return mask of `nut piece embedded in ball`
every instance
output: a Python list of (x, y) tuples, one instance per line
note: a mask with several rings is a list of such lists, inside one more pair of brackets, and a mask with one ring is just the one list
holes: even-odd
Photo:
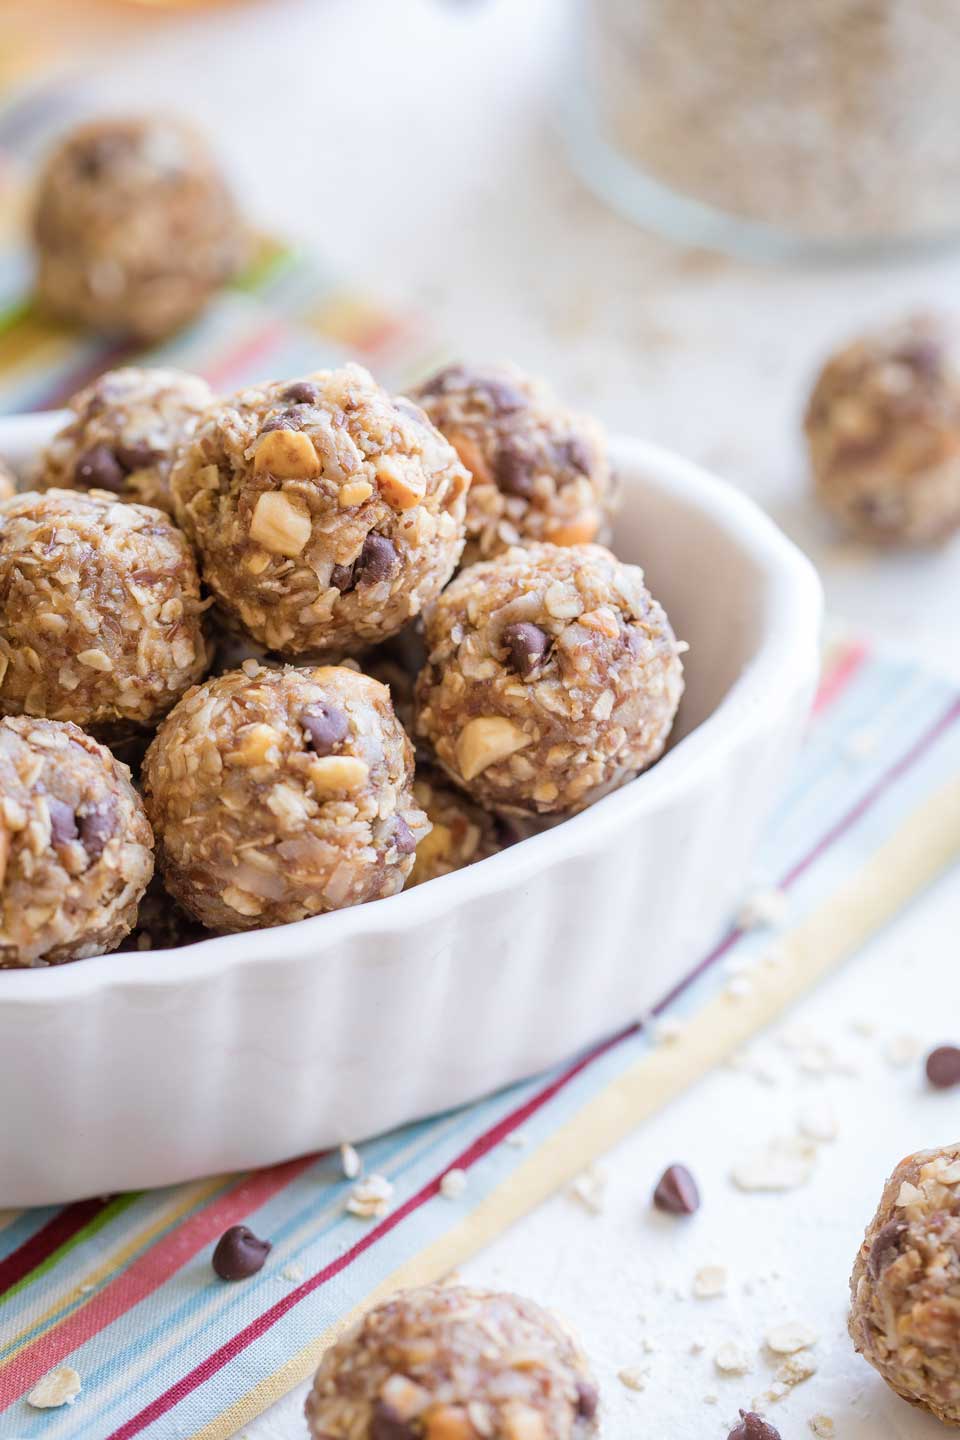
[(899, 1164), (885, 1186), (877, 1212), (868, 1227), (852, 1273), (849, 1330), (855, 1346), (898, 1394), (950, 1424), (960, 1425), (960, 1225), (960, 1144), (912, 1154)]
[(430, 833), (417, 846), (414, 867), (406, 888), (449, 874), (492, 856), (522, 838), (515, 822), (496, 816), (476, 805), (460, 790), (448, 783), (440, 772), (419, 766), (413, 788), (417, 802), (425, 812), (432, 826)]
[(541, 541), (564, 545), (606, 541), (616, 494), (604, 435), (596, 421), (563, 408), (546, 384), (510, 366), (477, 368), (454, 364), (434, 374), (414, 394), (435, 425), (452, 442), (473, 477), (467, 505), (467, 543), (465, 563), (493, 557), (513, 545)]
[(99, 119), (70, 130), (50, 156), (39, 179), (34, 200), (33, 223), (37, 295), (42, 305), (56, 315), (99, 331), (130, 334), (147, 341), (160, 339), (193, 318), (239, 267), (248, 244), (244, 227), (219, 167), (196, 132), (172, 116)]
[(35, 488), (98, 489), (115, 494), (118, 498), (173, 511), (168, 479), (175, 450), (192, 432), (199, 417), (215, 398), (206, 381), (198, 376), (171, 369), (127, 367), (107, 372), (69, 401), (72, 417), (47, 445), (40, 459)]
[(566, 814), (580, 810), (652, 764), (664, 749), (684, 687), (679, 648), (663, 610), (645, 589), (641, 570), (622, 563), (601, 546), (558, 547), (544, 544), (515, 549), (462, 571), (433, 605), (426, 622), (428, 661), (417, 682), (417, 727), (451, 778), (486, 808), (523, 814)]
[(147, 753), (143, 768), (144, 799), (156, 833), (159, 863), (167, 888), (190, 913), (212, 930), (237, 931), (281, 924), (397, 893), (412, 869), (416, 842), (429, 832), (429, 822), (412, 795), (413, 757), (411, 744), (393, 713), (386, 686), (348, 667), (258, 668), (249, 660), (243, 671), (225, 674), (191, 691), (165, 721)]
[(200, 552), (204, 577), (226, 615), (266, 648), (285, 657), (350, 654), (394, 635), (436, 597), (455, 569), (462, 550), (468, 476), (453, 449), (421, 413), (390, 397), (362, 367), (351, 365), (292, 382), (279, 382), (243, 391), (211, 408), (176, 463), (171, 480), (177, 515)]
[(927, 317), (918, 317), (847, 345), (828, 360), (817, 379), (805, 416), (805, 428), (818, 498), (846, 530), (872, 543), (920, 545), (942, 542), (960, 527), (960, 377), (955, 359), (956, 347), (944, 327)]
[(24, 967), (56, 964), (104, 953), (117, 947), (136, 922), (138, 905), (153, 873), (153, 837), (139, 797), (130, 783), (129, 770), (76, 725), (23, 716), (0, 720), (0, 967)]
[(597, 1434), (598, 1393), (579, 1347), (555, 1319), (533, 1302), (514, 1295), (455, 1286), (436, 1286), (402, 1292), (371, 1310), (324, 1355), (306, 1403), (308, 1427), (313, 1440), (485, 1440), (589, 1440)]
[(159, 509), (120, 502), (107, 493), (54, 490), (21, 494), (0, 508), (0, 710), (8, 714), (31, 714), (75, 722), (113, 744), (156, 723), (207, 670), (209, 655), (202, 623), (203, 603), (193, 555), (182, 532)]

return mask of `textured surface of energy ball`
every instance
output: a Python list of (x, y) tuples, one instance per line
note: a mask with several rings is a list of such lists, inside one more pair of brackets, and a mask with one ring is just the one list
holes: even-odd
[(416, 843), (430, 828), (411, 792), (413, 750), (390, 705), (388, 690), (373, 679), (347, 667), (263, 668), (251, 660), (240, 670), (213, 679), (187, 694), (161, 727), (145, 758), (142, 775), (147, 811), (155, 828), (159, 866), (169, 892), (208, 928), (233, 932), (280, 924), (397, 893), (412, 868)]
[(416, 799), (433, 826), (430, 832), (418, 845), (414, 867), (407, 888), (454, 872), (497, 853), (522, 838), (516, 822), (483, 810), (461, 791), (448, 783), (442, 773), (419, 767), (413, 788)]
[(615, 490), (603, 432), (594, 420), (563, 408), (546, 384), (510, 367), (474, 370), (457, 364), (440, 371), (421, 386), (415, 396), (439, 429), (450, 439), (473, 478), (468, 498), (466, 563), (494, 556), (513, 545), (541, 541), (564, 545), (607, 541)]
[(855, 1346), (898, 1394), (948, 1423), (960, 1426), (960, 1144), (910, 1155), (898, 1165), (885, 1186), (877, 1212), (869, 1224), (852, 1272), (849, 1329)]
[(960, 527), (960, 377), (955, 364), (956, 349), (942, 327), (926, 319), (915, 319), (850, 344), (828, 360), (815, 385), (806, 413), (805, 427), (818, 498), (846, 530), (872, 543), (920, 545), (942, 542)]
[(645, 588), (639, 568), (621, 563), (604, 547), (537, 545), (515, 549), (462, 571), (431, 610), (427, 624), (428, 662), (417, 683), (417, 728), (450, 776), (484, 806), (521, 813), (562, 814), (580, 810), (652, 764), (664, 749), (683, 690), (680, 649), (662, 609)]
[(75, 722), (112, 742), (154, 724), (207, 669), (208, 658), (197, 569), (185, 537), (164, 513), (149, 507), (119, 503), (107, 493), (54, 490), (22, 494), (0, 508), (0, 710), (8, 714), (28, 714)]
[(17, 491), (18, 483), (16, 474), (10, 465), (0, 455), (0, 503), (12, 497)]
[(409, 401), (393, 400), (362, 368), (352, 366), (244, 391), (209, 410), (173, 470), (172, 485), (177, 515), (201, 553), (204, 578), (223, 609), (262, 645), (288, 659), (320, 652), (337, 656), (381, 641), (398, 631), (436, 595), (456, 568), (463, 545), (465, 494), (469, 479), (452, 448)]
[(160, 951), (190, 945), (210, 937), (211, 933), (183, 910), (166, 891), (159, 877), (155, 876), (141, 900), (133, 927), (119, 949), (125, 951)]
[(37, 294), (42, 304), (54, 314), (100, 331), (132, 334), (146, 341), (164, 337), (195, 316), (241, 264), (246, 246), (244, 229), (225, 180), (204, 141), (190, 128), (170, 116), (97, 119), (73, 129), (50, 156), (38, 182), (33, 215)]
[(556, 1320), (533, 1302), (514, 1295), (461, 1287), (430, 1286), (400, 1293), (371, 1310), (324, 1355), (306, 1403), (307, 1424), (314, 1440), (515, 1440), (588, 1440), (597, 1434), (598, 1393), (578, 1346)]
[(99, 489), (125, 499), (172, 511), (168, 479), (175, 448), (190, 435), (202, 411), (213, 402), (213, 392), (201, 377), (172, 369), (127, 367), (105, 373), (69, 401), (71, 417), (42, 453), (35, 488)]
[(102, 746), (74, 725), (27, 717), (0, 719), (0, 967), (21, 967), (54, 964), (100, 954), (117, 947), (136, 922), (138, 904), (153, 872), (153, 837), (140, 800), (130, 782), (129, 771)]

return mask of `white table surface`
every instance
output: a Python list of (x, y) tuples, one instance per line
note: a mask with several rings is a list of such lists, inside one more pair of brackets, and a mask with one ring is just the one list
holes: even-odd
[[(760, 500), (820, 565), (833, 614), (960, 677), (960, 544), (933, 555), (880, 559), (837, 539), (810, 505), (797, 425), (811, 371), (835, 338), (911, 307), (960, 305), (960, 257), (861, 268), (768, 270), (679, 251), (631, 227), (591, 198), (569, 172), (549, 119), (566, 32), (566, 5), (556, 0), (272, 0), (225, 10), (158, 31), (146, 51), (111, 49), (98, 85), (105, 103), (177, 103), (215, 134), (242, 190), (269, 225), (313, 241), (339, 266), (390, 299), (420, 307), (465, 356), (510, 358), (549, 375), (571, 400), (597, 411), (612, 427), (644, 434), (713, 466)], [(607, 1437), (724, 1438), (737, 1409), (768, 1386), (772, 1369), (759, 1350), (768, 1323), (797, 1317), (819, 1329), (818, 1372), (771, 1412), (786, 1440), (799, 1440), (817, 1413), (832, 1417), (839, 1440), (917, 1440), (945, 1432), (895, 1399), (853, 1354), (845, 1335), (846, 1274), (886, 1172), (907, 1151), (957, 1138), (960, 1100), (924, 1089), (919, 1059), (894, 1065), (889, 1053), (941, 1042), (951, 1014), (960, 1040), (960, 968), (955, 964), (960, 892), (949, 879), (788, 1019), (829, 1042), (855, 1075), (799, 1073), (775, 1033), (757, 1043), (766, 1080), (736, 1069), (718, 1072), (619, 1147), (607, 1160), (606, 1209), (594, 1217), (567, 1196), (556, 1197), (464, 1268), (465, 1279), (524, 1291), (574, 1318), (604, 1386)], [(806, 1189), (782, 1196), (738, 1195), (728, 1180), (731, 1156), (745, 1140), (793, 1133), (802, 1107), (825, 1097), (836, 1110), (840, 1130)], [(701, 1214), (676, 1224), (650, 1213), (649, 1192), (664, 1165), (677, 1159), (695, 1168), (706, 1198)], [(303, 1433), (298, 1392), (245, 1431), (250, 1440), (284, 1440)], [(712, 1352), (726, 1338), (740, 1338), (754, 1355), (754, 1374), (737, 1380), (716, 1374)], [(706, 1303), (689, 1298), (693, 1272), (717, 1260), (732, 1276), (729, 1296)], [(625, 1366), (649, 1372), (643, 1391), (630, 1391), (616, 1377)]]

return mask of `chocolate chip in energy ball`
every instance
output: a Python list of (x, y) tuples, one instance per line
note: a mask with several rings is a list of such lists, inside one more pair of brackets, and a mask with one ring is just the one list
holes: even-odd
[(102, 808), (91, 811), (79, 819), (79, 838), (88, 856), (92, 860), (99, 858), (115, 831), (116, 825), (115, 805), (108, 803)]
[(533, 468), (528, 457), (512, 447), (504, 445), (499, 450), (495, 464), (495, 476), (498, 487), (505, 494), (528, 500), (533, 495)]
[(512, 665), (524, 679), (529, 678), (542, 664), (550, 647), (550, 638), (546, 632), (532, 622), (518, 622), (505, 627), (501, 637), (508, 650)]
[(398, 562), (398, 555), (395, 547), (390, 539), (372, 530), (365, 539), (354, 573), (355, 583), (366, 584), (376, 584), (388, 579), (393, 574)]
[(72, 807), (50, 795), (47, 799), (47, 807), (50, 819), (51, 839), (54, 846), (66, 844), (78, 837), (78, 830), (75, 812)]
[(318, 756), (329, 756), (349, 733), (349, 723), (344, 712), (335, 706), (319, 703), (302, 713), (301, 722), (309, 737), (310, 746)]
[(249, 1278), (261, 1270), (272, 1247), (271, 1241), (259, 1239), (247, 1226), (237, 1225), (229, 1228), (220, 1238), (214, 1250), (211, 1263), (216, 1274), (225, 1281), (235, 1281)]
[(691, 1215), (699, 1209), (701, 1201), (698, 1188), (691, 1172), (684, 1165), (674, 1164), (666, 1169), (656, 1187), (653, 1196), (653, 1204), (659, 1210), (676, 1215)]
[(416, 837), (403, 817), (397, 816), (393, 834), (394, 843), (399, 854), (407, 855), (415, 853), (417, 846)]
[(589, 1420), (596, 1416), (599, 1405), (599, 1393), (598, 1388), (593, 1382), (581, 1379), (577, 1383), (576, 1413), (579, 1417)]
[(120, 493), (127, 473), (114, 452), (108, 445), (101, 443), (93, 446), (82, 454), (76, 462), (75, 473), (76, 482), (81, 487), (104, 490), (113, 493)]
[(740, 1409), (741, 1420), (729, 1433), (728, 1440), (781, 1440), (780, 1432), (755, 1412), (747, 1412)]
[(320, 391), (316, 385), (307, 381), (298, 381), (287, 387), (283, 392), (283, 399), (295, 404), (316, 404), (320, 397)]
[(371, 1440), (416, 1440), (417, 1432), (408, 1421), (403, 1418), (395, 1407), (381, 1399), (377, 1401), (371, 1417), (369, 1433)]
[(906, 1221), (892, 1219), (877, 1232), (869, 1252), (868, 1269), (871, 1276), (875, 1281), (893, 1262), (899, 1253), (901, 1237), (907, 1229)]
[(943, 1045), (932, 1050), (926, 1060), (925, 1066), (927, 1078), (931, 1085), (939, 1089), (952, 1088), (960, 1083), (960, 1047), (949, 1045)]

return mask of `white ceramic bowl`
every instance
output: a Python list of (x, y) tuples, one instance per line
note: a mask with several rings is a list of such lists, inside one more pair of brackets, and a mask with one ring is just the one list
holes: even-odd
[[(270, 931), (219, 938), (177, 951), (113, 954), (52, 969), (0, 973), (0, 1207), (47, 1203), (271, 1163), (346, 1139), (355, 1140), (473, 1098), (549, 1066), (651, 1009), (718, 935), (744, 890), (755, 842), (799, 741), (818, 671), (821, 589), (811, 565), (748, 499), (695, 466), (645, 444), (620, 439), (614, 449), (625, 492), (615, 546), (622, 556), (643, 565), (679, 636), (689, 641), (687, 687), (672, 748), (653, 769), (576, 818), (464, 871), (389, 899)], [(0, 421), (0, 452), (22, 463), (51, 428), (49, 416)]]

